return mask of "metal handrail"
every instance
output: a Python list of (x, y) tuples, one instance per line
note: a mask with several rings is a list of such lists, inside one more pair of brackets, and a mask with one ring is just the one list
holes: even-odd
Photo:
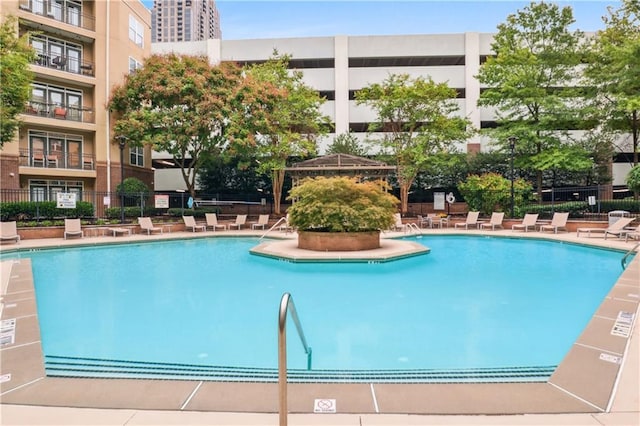
[(279, 309), (278, 328), (278, 378), (279, 400), (279, 422), (280, 426), (286, 426), (288, 413), (287, 404), (287, 364), (286, 341), (286, 322), (288, 309), (291, 311), (291, 317), (295, 324), (301, 341), (307, 356), (307, 369), (311, 371), (312, 359), (312, 350), (307, 343), (295, 307), (292, 296), (288, 293), (284, 293), (282, 297)]
[(274, 229), (284, 220), (286, 220), (286, 218), (285, 217), (281, 217), (277, 222), (262, 235), (259, 239), (260, 240), (261, 240), (270, 232)]
[(623, 270), (626, 269), (627, 264), (626, 263), (627, 258), (633, 253), (635, 253), (638, 248), (640, 247), (640, 243), (637, 243), (636, 245), (627, 252), (625, 254), (621, 260), (621, 265)]
[(421, 230), (415, 223), (411, 222), (407, 224), (410, 233), (413, 233), (414, 231), (419, 234), (423, 234)]

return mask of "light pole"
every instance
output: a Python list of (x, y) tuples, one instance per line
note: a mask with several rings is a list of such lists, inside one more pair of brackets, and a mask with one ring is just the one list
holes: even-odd
[(121, 223), (124, 223), (125, 219), (124, 196), (124, 149), (126, 145), (127, 137), (123, 135), (115, 136), (118, 140), (120, 152), (120, 162), (121, 176), (120, 195)]
[(182, 215), (184, 215), (184, 198), (185, 190), (179, 189), (175, 191), (181, 194), (181, 207)]
[(515, 203), (514, 194), (514, 178), (515, 180), (514, 171), (514, 154), (517, 138), (511, 135), (508, 139), (510, 150), (510, 181), (511, 185), (510, 190), (510, 217), (513, 218), (514, 216), (514, 201)]

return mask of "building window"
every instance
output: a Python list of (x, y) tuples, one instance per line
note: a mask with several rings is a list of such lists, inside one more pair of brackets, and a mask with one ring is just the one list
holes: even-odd
[(129, 36), (130, 40), (134, 42), (137, 45), (141, 47), (144, 45), (144, 28), (142, 24), (137, 20), (136, 20), (134, 16), (130, 15), (129, 18)]
[(29, 131), (29, 165), (33, 167), (80, 169), (84, 166), (83, 161), (83, 140), (82, 136), (76, 135), (53, 133), (37, 131)]
[(133, 165), (137, 166), (144, 167), (144, 148), (140, 147), (131, 147), (130, 150), (130, 164)]
[(79, 73), (83, 64), (82, 59), (83, 53), (83, 49), (81, 45), (76, 44), (52, 37), (44, 35), (33, 35), (29, 40), (37, 55), (36, 62), (39, 65), (71, 72)]
[(129, 57), (129, 72), (130, 74), (134, 72), (138, 69), (142, 67), (142, 63), (138, 62), (135, 58)]
[(58, 193), (76, 193), (76, 200), (82, 201), (83, 181), (48, 180), (29, 180), (30, 201), (56, 201)]

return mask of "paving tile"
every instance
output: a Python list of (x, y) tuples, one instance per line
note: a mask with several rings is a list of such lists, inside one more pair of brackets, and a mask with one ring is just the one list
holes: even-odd
[(610, 355), (596, 349), (574, 344), (565, 358), (548, 381), (567, 392), (585, 400), (602, 410), (606, 409), (620, 365), (616, 363), (601, 359), (601, 354)]
[(478, 384), (457, 384), (415, 384), (411, 385), (393, 384), (381, 384), (375, 385), (376, 396), (381, 413), (455, 414), (500, 414), (589, 412), (597, 410), (545, 383)]

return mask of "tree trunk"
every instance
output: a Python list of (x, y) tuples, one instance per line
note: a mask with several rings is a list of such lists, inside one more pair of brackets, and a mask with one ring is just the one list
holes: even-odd
[(410, 186), (410, 182), (408, 185), (406, 182), (402, 183), (401, 182), (400, 188), (401, 210), (401, 212), (403, 215), (407, 213), (408, 209), (408, 198)]
[(280, 203), (282, 191), (284, 180), (284, 170), (272, 170), (272, 186), (274, 201), (274, 214), (281, 214), (281, 203)]

